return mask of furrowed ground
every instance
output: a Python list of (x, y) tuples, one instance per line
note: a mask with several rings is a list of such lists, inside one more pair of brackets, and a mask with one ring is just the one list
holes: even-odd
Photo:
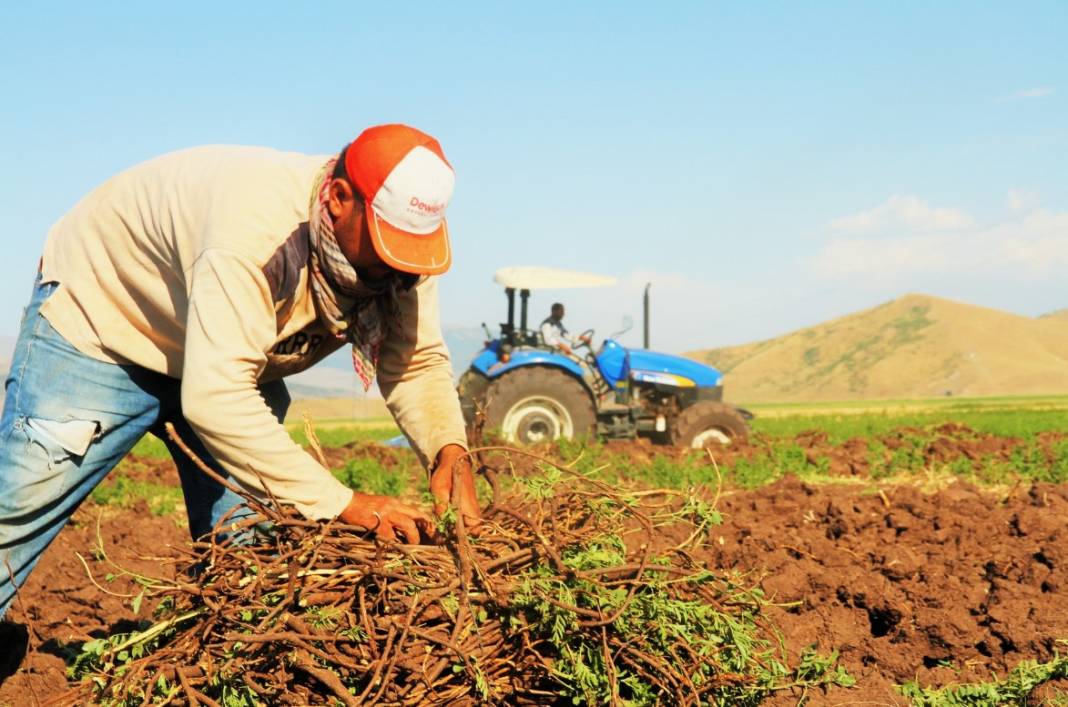
[[(740, 571), (766, 594), (763, 618), (778, 629), (793, 665), (812, 644), (822, 656), (836, 651), (856, 685), (779, 691), (763, 704), (976, 704), (1068, 704), (1067, 615), (1062, 597), (1068, 589), (1068, 553), (1063, 520), (1068, 514), (1068, 399), (986, 400), (981, 402), (903, 401), (859, 410), (851, 406), (759, 408), (751, 444), (706, 455), (638, 443), (562, 444), (536, 451), (618, 487), (683, 489), (705, 484), (716, 497), (722, 520), (697, 553), (711, 571)], [(21, 594), (11, 617), (32, 627), (37, 649), (0, 689), (0, 704), (36, 704), (66, 689), (66, 669), (88, 641), (130, 629), (150, 614), (142, 602), (138, 574), (165, 577), (187, 548), (183, 506), (175, 472), (161, 445), (146, 442), (97, 490), (58, 539)], [(391, 427), (333, 423), (320, 427), (319, 436), (335, 474), (353, 488), (425, 502), (423, 475), (410, 451), (376, 443), (397, 433)], [(668, 529), (662, 538), (666, 547), (680, 542)], [(293, 436), (306, 443), (298, 425)]]

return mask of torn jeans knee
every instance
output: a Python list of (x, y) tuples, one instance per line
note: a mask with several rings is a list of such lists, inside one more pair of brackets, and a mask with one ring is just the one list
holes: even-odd
[(19, 466), (3, 470), (7, 477), (1, 481), (7, 498), (0, 501), (0, 507), (7, 507), (8, 512), (29, 511), (42, 507), (62, 495), (76, 480), (68, 477), (100, 432), (101, 426), (98, 421), (78, 419), (54, 420), (38, 417), (19, 415), (12, 424), (12, 441), (21, 439), (23, 447)]

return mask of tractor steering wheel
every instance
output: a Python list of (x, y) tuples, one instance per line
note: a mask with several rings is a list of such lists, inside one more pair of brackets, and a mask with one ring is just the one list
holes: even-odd
[(577, 338), (579, 343), (575, 344), (575, 348), (583, 346), (592, 351), (592, 344), (594, 332), (594, 329), (590, 328), (579, 334)]

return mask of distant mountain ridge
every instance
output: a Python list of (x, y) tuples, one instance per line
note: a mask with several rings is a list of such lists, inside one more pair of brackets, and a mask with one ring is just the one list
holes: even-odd
[(690, 352), (685, 355), (715, 366), (725, 373), (726, 398), (743, 402), (812, 401), (965, 395), (970, 396), (1068, 394), (1068, 309), (1034, 318), (920, 294), (909, 294), (893, 301), (773, 339), (743, 345)]
[[(741, 402), (812, 401), (965, 395), (1015, 395), (1068, 394), (1068, 307), (1033, 318), (921, 294), (911, 294), (881, 305), (765, 341), (736, 346), (688, 352), (687, 356), (715, 366), (726, 374), (726, 398)], [(342, 349), (308, 371), (286, 379), (293, 398), (365, 397), (352, 368), (349, 351)], [(485, 337), (480, 328), (456, 327), (443, 330), (457, 376), (465, 369)], [(0, 335), (0, 372), (7, 371), (16, 339)]]

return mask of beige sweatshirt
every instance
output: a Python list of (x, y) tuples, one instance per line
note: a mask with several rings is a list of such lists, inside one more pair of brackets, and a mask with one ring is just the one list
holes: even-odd
[[(103, 361), (141, 366), (181, 380), (182, 410), (194, 430), (219, 463), (245, 486), (262, 493), (255, 470), (280, 501), (293, 504), (306, 517), (320, 519), (336, 517), (349, 502), (352, 493), (290, 439), (257, 392), (257, 384), (302, 371), (343, 345), (319, 323), (308, 283), (308, 211), (315, 175), (328, 158), (238, 146), (208, 146), (171, 153), (129, 169), (95, 189), (52, 227), (46, 240), (42, 262), (43, 279), (60, 283), (41, 311), (54, 328), (83, 353)], [(392, 414), (426, 466), (447, 443), (466, 445), (463, 422), (440, 329), (436, 278), (426, 278), (401, 296), (401, 316), (382, 346), (377, 380)]]

